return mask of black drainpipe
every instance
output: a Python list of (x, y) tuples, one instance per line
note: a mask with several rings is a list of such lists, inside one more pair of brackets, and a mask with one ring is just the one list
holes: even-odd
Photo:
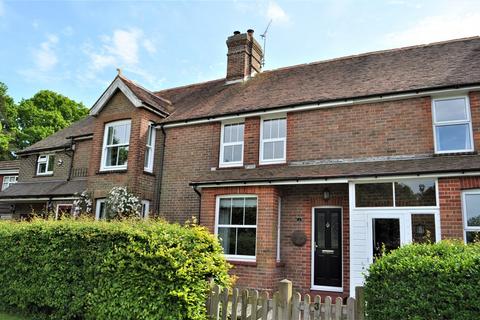
[(201, 220), (200, 221), (201, 217), (201, 200), (202, 196), (200, 191), (198, 189), (196, 185), (192, 186), (192, 187), (195, 192), (199, 197), (199, 204), (198, 219), (197, 223), (200, 224)]
[(160, 167), (157, 171), (158, 175), (156, 181), (156, 188), (157, 190), (155, 203), (156, 201), (156, 212), (159, 216), (160, 214), (160, 207), (162, 182), (163, 174), (164, 160), (165, 154), (166, 136), (166, 132), (164, 127), (161, 123), (160, 127), (163, 137), (161, 155), (161, 163)]
[[(73, 167), (73, 163), (74, 159), (75, 149), (73, 141), (73, 137), (71, 137), (70, 140), (70, 149), (72, 152), (71, 156), (70, 157), (70, 164), (69, 168), (67, 181), (69, 181), (71, 180), (71, 176)], [(68, 153), (67, 154), (66, 152), (67, 156), (69, 156)]]

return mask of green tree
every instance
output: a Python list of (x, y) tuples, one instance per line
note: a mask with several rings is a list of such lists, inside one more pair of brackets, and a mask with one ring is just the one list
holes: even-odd
[(27, 147), (36, 142), (41, 140), (76, 121), (84, 117), (88, 114), (88, 109), (81, 103), (76, 102), (60, 94), (47, 90), (41, 90), (29, 99), (24, 99), (18, 104), (17, 111), (17, 123), (16, 144), (17, 149), (22, 149)]
[(12, 97), (7, 94), (8, 88), (4, 83), (0, 82), (0, 160), (12, 159), (13, 155), (11, 151), (13, 150), (10, 146), (15, 140), (16, 133), (17, 129), (16, 121), (17, 117), (17, 109), (14, 101)]

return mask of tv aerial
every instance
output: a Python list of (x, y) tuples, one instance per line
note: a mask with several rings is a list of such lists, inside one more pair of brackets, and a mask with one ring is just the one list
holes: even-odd
[(266, 45), (267, 33), (271, 24), (273, 20), (271, 19), (268, 24), (264, 32), (260, 36), (263, 40), (263, 53), (262, 62), (261, 60), (262, 68), (265, 64), (266, 48)]

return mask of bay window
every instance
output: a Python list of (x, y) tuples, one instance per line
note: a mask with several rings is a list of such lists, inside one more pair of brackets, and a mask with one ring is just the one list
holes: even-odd
[(130, 120), (123, 120), (106, 124), (105, 129), (103, 145), (101, 168), (102, 171), (127, 169), (127, 165), (129, 145), (131, 122)]
[(473, 151), (472, 131), (470, 109), (468, 97), (455, 97), (457, 98), (435, 99), (432, 102), (432, 107), (435, 142), (435, 153), (466, 152)]
[(255, 260), (256, 252), (257, 211), (257, 198), (252, 196), (222, 196), (217, 199), (217, 226), (216, 231), (225, 254), (227, 258), (234, 260)]

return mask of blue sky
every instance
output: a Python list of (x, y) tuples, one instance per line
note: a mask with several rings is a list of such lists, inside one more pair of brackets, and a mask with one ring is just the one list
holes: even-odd
[(415, 1), (391, 0), (378, 1), (342, 0), (306, 1), (240, 1), (120, 1), (16, 1), (0, 0), (0, 81), (9, 85), (9, 92), (17, 101), (31, 96), (40, 89), (50, 89), (66, 95), (91, 107), (115, 76), (117, 67), (121, 67), (125, 75), (152, 90), (156, 90), (224, 77), (226, 69), (226, 39), (235, 30), (245, 31), (253, 27), (258, 38), (272, 18), (273, 21), (268, 36), (266, 52), (266, 69), (271, 69), (365, 52), (480, 34), (480, 1), (456, 0)]

